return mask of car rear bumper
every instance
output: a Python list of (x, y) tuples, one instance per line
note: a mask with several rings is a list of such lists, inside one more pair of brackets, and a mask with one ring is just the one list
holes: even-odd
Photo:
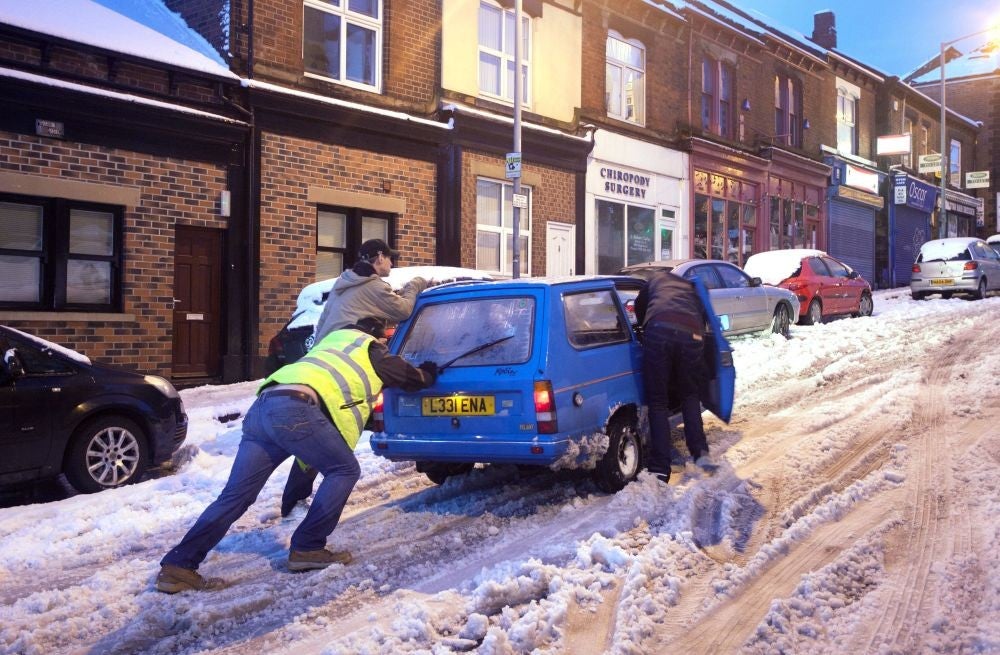
[(560, 460), (570, 447), (571, 438), (559, 435), (538, 435), (528, 439), (508, 440), (478, 435), (467, 435), (459, 439), (440, 436), (390, 434), (384, 433), (373, 433), (370, 439), (373, 452), (392, 461), (420, 461), (462, 463), (499, 463), (549, 466)]
[(977, 290), (979, 283), (979, 276), (974, 276), (966, 277), (911, 277), (910, 286), (911, 291), (928, 293), (948, 291), (973, 292)]

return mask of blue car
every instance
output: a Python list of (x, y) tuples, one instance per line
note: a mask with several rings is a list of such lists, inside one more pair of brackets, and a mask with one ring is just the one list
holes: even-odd
[[(386, 388), (374, 414), (373, 452), (394, 461), (411, 461), (435, 483), (469, 470), (476, 462), (592, 469), (599, 488), (611, 492), (621, 489), (639, 473), (649, 441), (641, 369), (642, 347), (631, 306), (645, 281), (624, 275), (461, 283), (432, 288), (419, 295), (412, 317), (399, 325), (389, 349), (414, 364), (433, 360), (442, 370), (434, 386), (417, 392)], [(716, 376), (704, 391), (703, 404), (726, 421), (731, 413), (735, 375), (730, 350), (716, 319), (706, 352)]]

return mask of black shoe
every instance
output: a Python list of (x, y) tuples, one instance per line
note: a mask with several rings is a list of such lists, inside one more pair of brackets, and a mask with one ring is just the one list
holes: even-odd
[(670, 470), (664, 471), (666, 472), (650, 470), (649, 472), (655, 476), (659, 481), (665, 484), (669, 483), (670, 478), (671, 474)]

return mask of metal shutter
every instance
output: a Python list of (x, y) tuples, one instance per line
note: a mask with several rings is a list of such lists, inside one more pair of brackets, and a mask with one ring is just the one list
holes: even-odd
[(829, 220), (830, 236), (827, 253), (847, 264), (856, 271), (870, 283), (874, 285), (875, 275), (874, 237), (875, 213), (873, 208), (832, 199), (829, 204), (830, 212)]
[(894, 278), (893, 282), (895, 286), (901, 286), (908, 285), (911, 278), (912, 266), (915, 261), (921, 245), (929, 239), (929, 214), (910, 207), (901, 205), (895, 207), (894, 227), (890, 236), (894, 246), (893, 267)]

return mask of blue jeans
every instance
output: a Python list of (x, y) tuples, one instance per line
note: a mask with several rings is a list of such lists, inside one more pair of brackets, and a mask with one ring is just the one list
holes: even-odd
[(647, 467), (652, 472), (670, 472), (670, 417), (672, 406), (679, 404), (683, 415), (685, 441), (690, 454), (695, 459), (709, 451), (702, 421), (699, 388), (707, 380), (708, 374), (705, 362), (703, 341), (686, 332), (654, 323), (647, 324), (643, 334), (643, 378), (649, 414), (651, 450)]
[(243, 423), (243, 436), (226, 485), (217, 499), (210, 504), (180, 542), (162, 558), (161, 564), (170, 564), (196, 570), (209, 551), (219, 543), (233, 523), (245, 513), (277, 466), (294, 454), (325, 475), (306, 515), (291, 537), (291, 550), (317, 550), (325, 547), (327, 537), (336, 527), (348, 498), (360, 475), (360, 467), (353, 452), (337, 429), (316, 404), (296, 397), (264, 393), (256, 400), (248, 411)]

